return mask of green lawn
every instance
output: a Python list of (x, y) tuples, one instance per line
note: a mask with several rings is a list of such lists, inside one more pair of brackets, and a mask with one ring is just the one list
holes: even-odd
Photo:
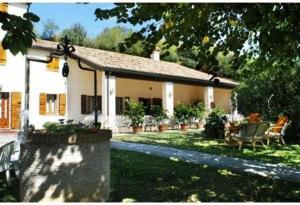
[[(231, 202), (242, 201), (300, 201), (300, 184), (281, 181), (276, 181), (257, 176), (236, 173), (223, 169), (219, 169), (180, 161), (173, 159), (164, 158), (133, 152), (116, 150), (112, 149), (111, 158), (111, 186), (110, 201), (115, 202), (129, 201), (150, 202), (176, 202), (201, 201), (227, 201)], [(9, 202), (17, 201), (18, 196), (17, 191), (18, 184), (14, 183), (12, 187), (8, 187), (4, 179), (4, 174), (0, 174), (0, 201)]]
[(223, 169), (218, 169), (206, 166), (202, 166), (175, 160), (126, 151), (112, 150), (111, 179), (111, 188), (110, 201), (117, 202), (127, 201), (150, 202), (179, 202), (198, 201), (208, 202), (213, 201), (218, 202), (222, 201), (231, 202), (235, 202), (254, 201), (259, 202), (292, 201), (300, 201), (300, 184), (280, 181), (276, 181), (257, 176), (240, 174)]
[(190, 131), (185, 134), (180, 131), (173, 131), (169, 132), (160, 133), (156, 132), (143, 134), (121, 135), (113, 137), (114, 140), (118, 140), (126, 142), (144, 143), (146, 144), (159, 145), (171, 147), (198, 151), (226, 156), (238, 157), (243, 158), (273, 163), (280, 163), (286, 165), (300, 168), (300, 145), (294, 145), (280, 146), (277, 142), (273, 142), (270, 146), (266, 147), (259, 145), (257, 146), (257, 150), (254, 152), (251, 145), (247, 146), (246, 145), (242, 151), (238, 151), (237, 147), (229, 147), (228, 145), (224, 144), (223, 140), (208, 139), (203, 136), (200, 131)]

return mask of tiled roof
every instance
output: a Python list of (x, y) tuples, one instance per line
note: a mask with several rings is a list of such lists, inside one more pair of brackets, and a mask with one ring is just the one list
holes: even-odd
[[(104, 68), (109, 68), (110, 70), (121, 71), (126, 71), (140, 73), (144, 73), (151, 74), (159, 76), (171, 76), (179, 78), (186, 79), (200, 80), (209, 83), (210, 75), (206, 73), (189, 68), (176, 63), (169, 62), (163, 61), (156, 61), (149, 58), (140, 57), (131, 55), (97, 49), (78, 46), (74, 46), (75, 50), (74, 55), (84, 60), (84, 62), (89, 62), (94, 65)], [(35, 43), (34, 41), (32, 48), (56, 49), (57, 42), (46, 41), (38, 39)], [(220, 84), (225, 84), (228, 86), (234, 87), (238, 85), (238, 83), (232, 80), (224, 78), (220, 78)]]

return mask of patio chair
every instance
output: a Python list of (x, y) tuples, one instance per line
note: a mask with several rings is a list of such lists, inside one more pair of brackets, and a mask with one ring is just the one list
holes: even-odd
[(267, 139), (267, 145), (269, 145), (271, 139), (277, 139), (278, 143), (280, 143), (280, 140), (282, 144), (285, 145), (285, 142), (283, 137), (285, 136), (287, 128), (291, 125), (292, 121), (287, 121), (289, 122), (285, 122), (285, 123), (281, 129), (280, 128), (280, 132), (279, 133), (277, 129), (274, 130), (274, 126), (270, 128), (268, 132), (266, 137)]
[(10, 142), (5, 144), (0, 147), (0, 172), (6, 172), (6, 179), (8, 183), (9, 185), (10, 183), (10, 170), (12, 166), (11, 159), (12, 154), (14, 150), (14, 141), (12, 141)]
[(144, 129), (145, 133), (147, 131), (147, 127), (151, 128), (150, 129), (151, 132), (152, 130), (152, 128), (156, 126), (156, 122), (154, 117), (150, 115), (148, 116), (144, 116)]
[(243, 125), (239, 131), (238, 134), (233, 134), (232, 139), (232, 140), (236, 140), (240, 151), (242, 148), (243, 144), (248, 143), (252, 143), (254, 151), (255, 149), (255, 145), (256, 143), (255, 136), (259, 123), (248, 123), (244, 125)]

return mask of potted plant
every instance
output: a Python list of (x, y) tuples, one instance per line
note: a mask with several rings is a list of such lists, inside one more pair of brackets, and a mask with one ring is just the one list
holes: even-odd
[(176, 120), (180, 123), (181, 129), (181, 130), (186, 131), (187, 131), (188, 127), (188, 122), (191, 116), (191, 106), (179, 103), (177, 103), (174, 109), (174, 115)]
[(130, 100), (127, 105), (127, 109), (126, 109), (124, 114), (129, 118), (131, 123), (130, 124), (133, 128), (133, 132), (136, 133), (141, 132), (142, 130), (142, 126), (144, 119), (143, 119), (145, 114), (145, 110), (143, 104), (141, 103), (136, 102), (132, 100)]
[(201, 122), (203, 120), (206, 110), (203, 102), (199, 102), (197, 103), (193, 106), (192, 107), (191, 117), (195, 120), (196, 124), (196, 128), (198, 129), (202, 127), (203, 126)]
[(155, 119), (155, 120), (158, 124), (158, 128), (160, 132), (162, 132), (166, 130), (167, 128), (167, 124), (163, 121), (169, 118), (168, 117), (166, 113), (166, 109), (165, 111), (161, 106), (157, 105), (151, 105), (150, 110), (151, 114)]

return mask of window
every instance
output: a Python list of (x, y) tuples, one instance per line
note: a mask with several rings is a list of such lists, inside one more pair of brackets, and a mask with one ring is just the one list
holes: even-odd
[(116, 97), (116, 114), (119, 115), (123, 114), (124, 113), (123, 104), (123, 98), (121, 97)]
[(55, 94), (47, 94), (46, 109), (46, 114), (57, 114), (58, 112), (58, 104), (57, 95)]
[[(81, 95), (81, 114), (92, 114), (90, 113), (94, 112), (94, 96)], [(101, 112), (102, 110), (102, 98), (101, 96), (97, 96), (97, 110)]]
[(147, 115), (151, 114), (150, 113), (151, 99), (149, 98), (140, 98), (138, 99), (140, 103), (141, 102), (142, 102), (144, 107), (145, 107), (145, 114)]
[(8, 4), (6, 3), (0, 3), (0, 11), (6, 13), (7, 13), (8, 8)]
[(160, 98), (153, 98), (152, 100), (152, 104), (155, 105), (163, 106), (162, 105), (162, 99)]
[(64, 116), (66, 111), (66, 96), (64, 93), (56, 94), (52, 94), (40, 93), (39, 99), (40, 97), (39, 108), (39, 114), (42, 115), (48, 115), (46, 114), (55, 115), (59, 115)]
[(4, 50), (2, 46), (2, 42), (0, 42), (0, 65), (5, 65), (6, 63), (6, 50)]
[(47, 67), (48, 71), (52, 71), (57, 72), (59, 71), (59, 58), (57, 57), (53, 57), (52, 61), (51, 62), (47, 64)]

